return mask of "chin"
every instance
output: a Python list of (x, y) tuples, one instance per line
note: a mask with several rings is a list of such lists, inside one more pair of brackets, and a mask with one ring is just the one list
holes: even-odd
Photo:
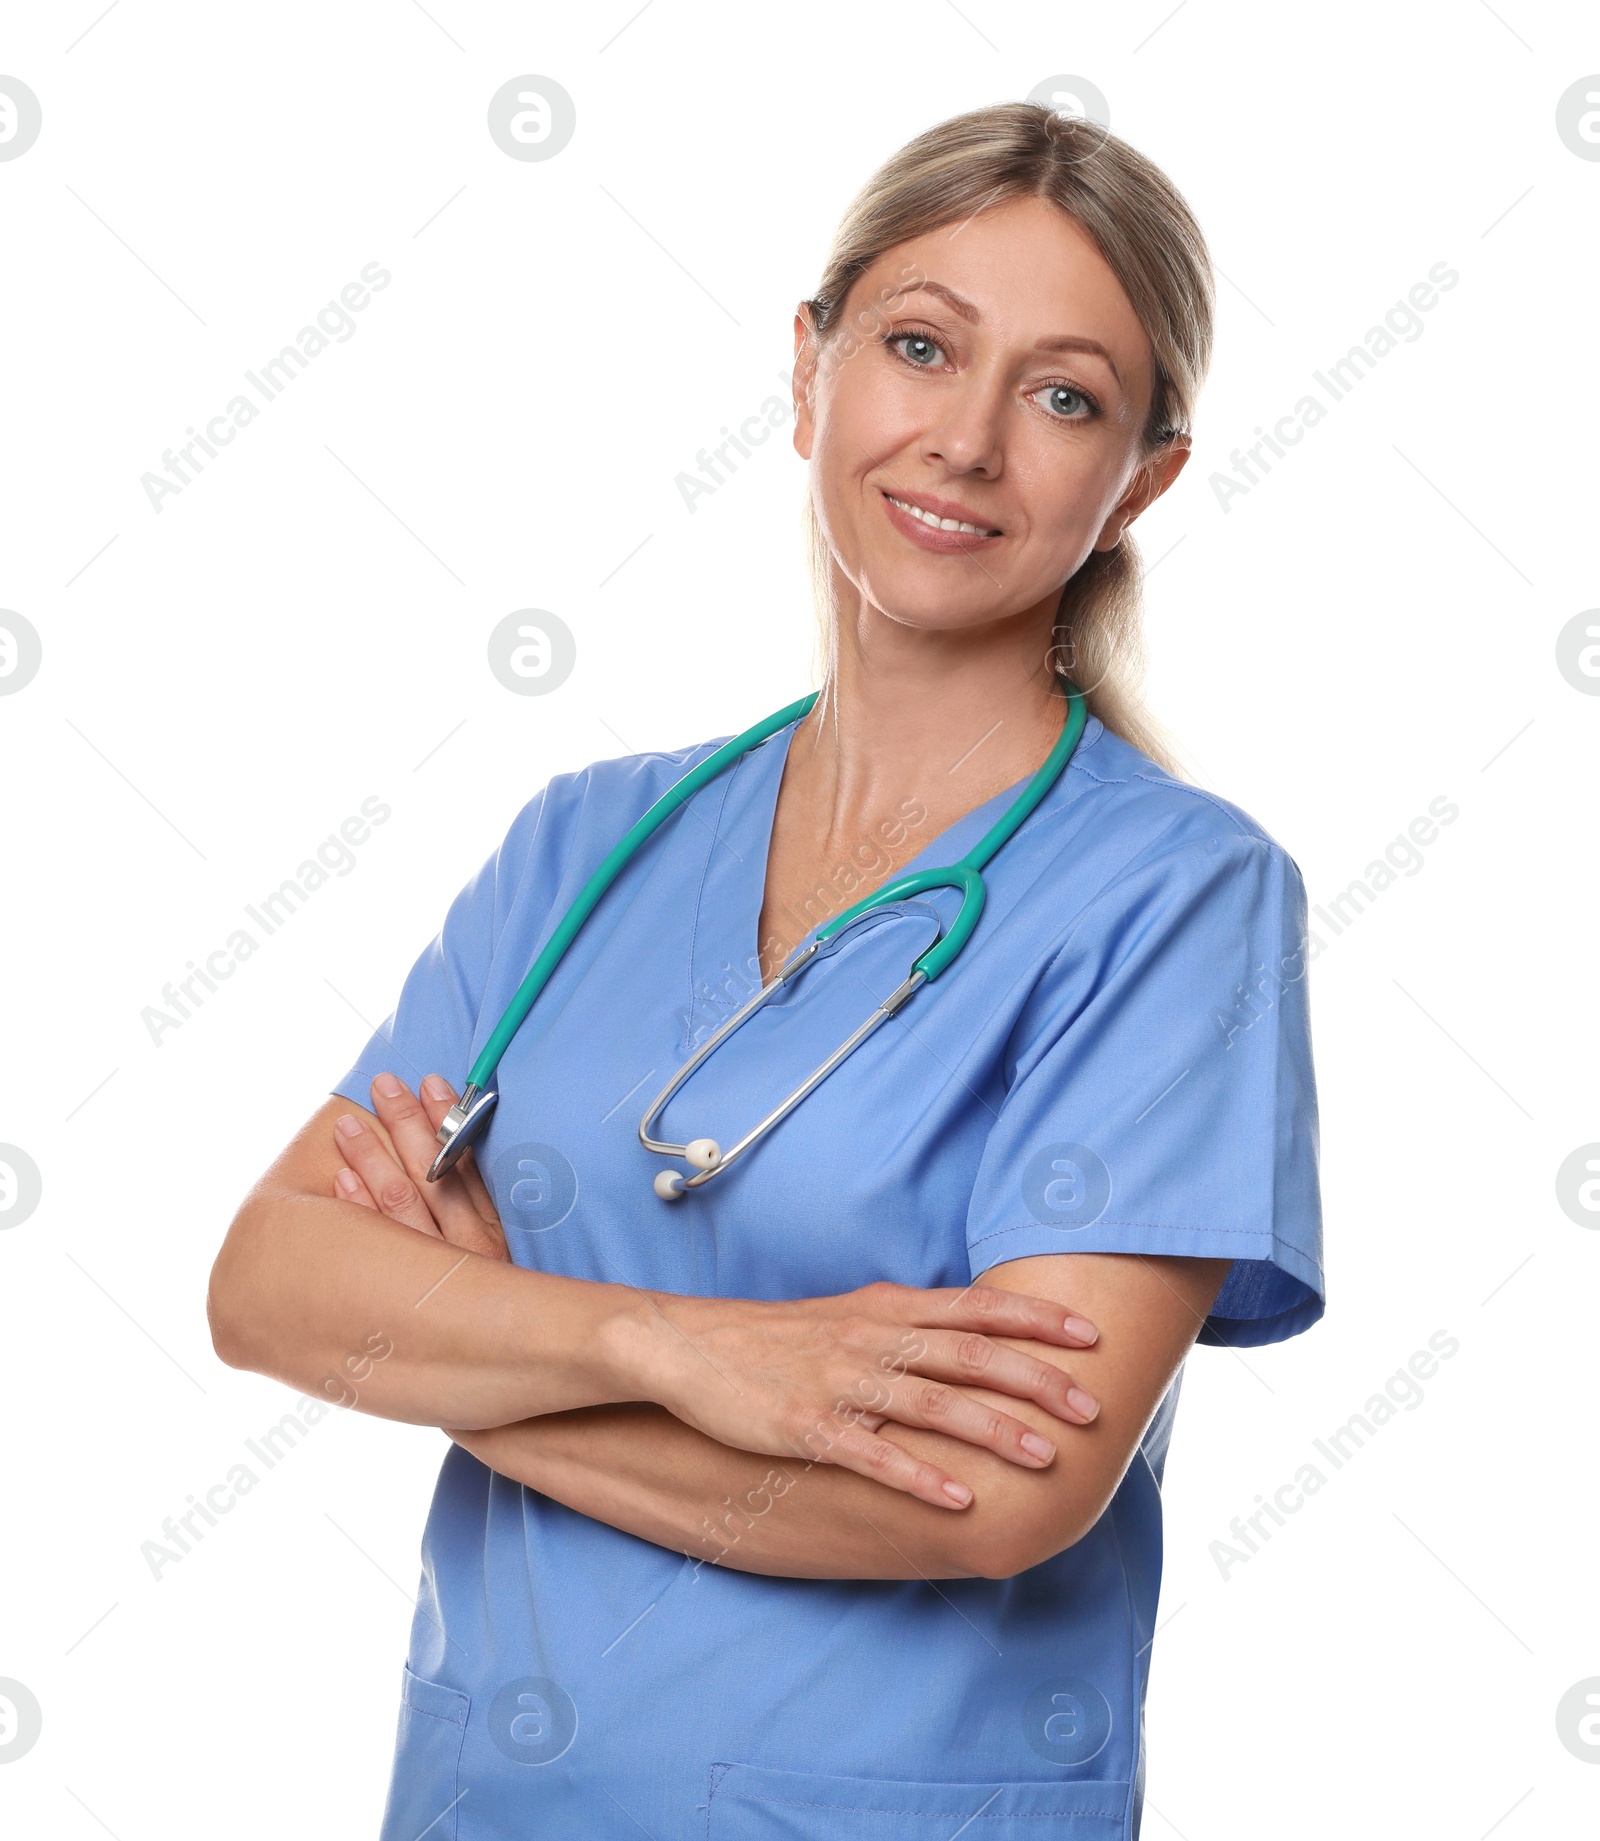
[[(863, 582), (860, 589), (868, 603), (888, 619), (904, 627), (931, 632), (952, 632), (983, 627), (1005, 616), (1011, 609), (977, 602), (971, 592), (962, 593), (959, 584), (906, 580), (902, 572), (886, 571)], [(992, 584), (983, 586), (992, 593)]]

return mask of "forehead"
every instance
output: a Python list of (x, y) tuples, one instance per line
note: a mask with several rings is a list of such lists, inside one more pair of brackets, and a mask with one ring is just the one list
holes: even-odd
[(942, 317), (967, 323), (942, 297), (914, 285), (919, 278), (935, 281), (977, 308), (976, 335), (1023, 349), (1058, 337), (1092, 338), (1107, 348), (1130, 397), (1142, 407), (1149, 401), (1153, 364), (1148, 338), (1121, 283), (1084, 227), (1046, 199), (1013, 199), (895, 245), (864, 271), (851, 290), (851, 309), (876, 300), (888, 314), (939, 311)]

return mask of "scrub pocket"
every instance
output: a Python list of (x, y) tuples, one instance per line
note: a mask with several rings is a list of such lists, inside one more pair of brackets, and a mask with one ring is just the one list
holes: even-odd
[(959, 1831), (967, 1841), (1120, 1841), (1128, 1834), (1129, 1782), (1118, 1780), (970, 1784), (823, 1776), (721, 1762), (712, 1767), (706, 1841), (949, 1841)]
[(459, 1766), (470, 1704), (469, 1695), (415, 1674), (407, 1664), (403, 1671), (403, 1689), (394, 1762), (379, 1841), (414, 1841), (425, 1832), (429, 1841), (456, 1841), (458, 1830)]

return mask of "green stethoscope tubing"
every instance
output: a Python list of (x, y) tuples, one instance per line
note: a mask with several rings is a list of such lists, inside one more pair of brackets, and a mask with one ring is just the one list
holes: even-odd
[(625, 865), (660, 825), (705, 785), (746, 752), (783, 727), (808, 715), (820, 693), (814, 692), (791, 703), (730, 740), (676, 782), (618, 841), (588, 880), (523, 979), (501, 1019), (468, 1073), (469, 1086), (485, 1088), (509, 1044), (588, 916)]
[(1075, 685), (1065, 685), (1069, 707), (1062, 733), (1045, 761), (1007, 811), (967, 854), (952, 865), (912, 872), (877, 889), (818, 929), (816, 939), (824, 942), (871, 908), (939, 887), (960, 888), (962, 895), (960, 910), (950, 928), (913, 964), (912, 971), (921, 973), (926, 981), (933, 981), (958, 956), (981, 916), (986, 893), (981, 871), (1028, 818), (1062, 773), (1088, 721), (1086, 697)]
[[(777, 731), (809, 714), (821, 693), (813, 692), (786, 706), (731, 739), (686, 774), (655, 802), (615, 845), (592, 874), (529, 969), (500, 1020), (468, 1073), (469, 1087), (482, 1090), (578, 931), (622, 869), (661, 824), (723, 770)], [(981, 871), (1038, 806), (1063, 771), (1087, 723), (1086, 695), (1067, 680), (1062, 681), (1069, 708), (1062, 732), (1049, 755), (1002, 818), (956, 864), (914, 872), (886, 884), (824, 924), (815, 935), (819, 943), (830, 938), (869, 909), (934, 888), (951, 887), (961, 890), (961, 907), (953, 924), (912, 966), (931, 982), (956, 958), (979, 921), (986, 896)]]

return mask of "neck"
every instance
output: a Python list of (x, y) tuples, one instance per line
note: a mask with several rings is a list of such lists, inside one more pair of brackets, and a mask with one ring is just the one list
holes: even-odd
[(1031, 774), (1059, 738), (1065, 711), (1058, 681), (1046, 666), (1056, 601), (977, 631), (932, 632), (907, 627), (866, 604), (850, 584), (842, 582), (827, 677), (815, 708), (796, 735), (789, 765), (804, 781), (805, 799), (829, 833), (848, 834), (909, 797), (950, 821)]

